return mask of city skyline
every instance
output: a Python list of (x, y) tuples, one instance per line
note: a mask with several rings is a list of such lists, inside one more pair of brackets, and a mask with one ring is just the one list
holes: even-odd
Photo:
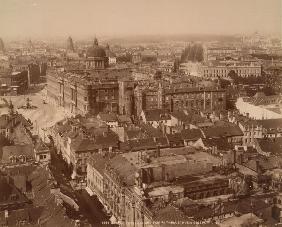
[(191, 34), (207, 34), (228, 35), (258, 32), (277, 35), (281, 34), (281, 0), (276, 0), (266, 1), (260, 0), (256, 1), (252, 0), (227, 1), (219, 0), (207, 1), (203, 0), (197, 1), (192, 0), (186, 1), (159, 0), (153, 1), (130, 1), (126, 0), (116, 1), (108, 0), (106, 1), (86, 0), (82, 3), (77, 0), (68, 1), (64, 0), (57, 1), (51, 0), (26, 0), (22, 1), (16, 0), (0, 0), (0, 37), (9, 38), (22, 38), (27, 37), (34, 38), (64, 36), (73, 36), (79, 38), (94, 36), (111, 36), (156, 35)]

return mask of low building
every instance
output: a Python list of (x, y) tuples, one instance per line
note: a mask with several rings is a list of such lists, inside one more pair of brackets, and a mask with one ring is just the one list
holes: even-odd
[(16, 145), (12, 146), (5, 146), (2, 148), (1, 163), (3, 165), (10, 165), (23, 163), (30, 162), (35, 160), (34, 154), (33, 147), (32, 145)]
[[(158, 219), (158, 211), (165, 208), (168, 204), (188, 196), (198, 199), (211, 196), (229, 193), (228, 178), (211, 174), (214, 165), (219, 165), (220, 160), (206, 153), (189, 148), (161, 149), (157, 148), (153, 150), (148, 150), (119, 154), (107, 161), (101, 161), (101, 156), (97, 157), (93, 155), (93, 160), (90, 159), (88, 177), (90, 186), (99, 197), (108, 212), (112, 215), (111, 220), (127, 225), (143, 226), (146, 223), (152, 223)], [(189, 218), (182, 214), (185, 220)], [(104, 170), (100, 168), (105, 165)], [(202, 174), (208, 174), (203, 176)], [(177, 214), (181, 215), (181, 212)]]
[(51, 158), (50, 149), (41, 139), (37, 137), (36, 139), (35, 137), (34, 148), (35, 160), (38, 162), (42, 163), (46, 163), (50, 162)]
[(201, 129), (204, 138), (227, 138), (228, 142), (234, 144), (242, 145), (243, 139), (243, 135), (244, 135), (242, 131), (238, 125), (230, 123), (225, 123), (222, 125), (215, 125), (210, 127), (206, 127)]
[(87, 165), (87, 188), (86, 190), (91, 194), (95, 194), (101, 202), (101, 203), (105, 203), (103, 193), (104, 195), (104, 172), (106, 163), (108, 160), (108, 158), (104, 157), (100, 154), (95, 154), (94, 152), (89, 158)]

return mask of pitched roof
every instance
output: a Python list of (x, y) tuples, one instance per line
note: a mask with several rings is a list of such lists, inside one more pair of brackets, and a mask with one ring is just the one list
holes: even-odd
[(202, 137), (203, 137), (201, 130), (197, 129), (185, 129), (180, 132), (180, 133), (183, 140), (188, 140), (193, 141), (198, 139)]
[(268, 129), (282, 128), (282, 118), (278, 118), (280, 119), (273, 119), (257, 120), (257, 122), (258, 124), (263, 126), (263, 128)]
[(173, 142), (180, 143), (184, 142), (182, 137), (181, 133), (177, 133), (173, 134), (168, 134), (167, 136), (168, 140), (170, 143)]
[(228, 137), (239, 136), (243, 136), (243, 133), (239, 127), (240, 126), (230, 123), (229, 125), (219, 126), (215, 126), (204, 128), (202, 128), (202, 131), (205, 137), (207, 138), (211, 138)]
[(2, 149), (2, 157), (1, 161), (4, 162), (10, 162), (9, 156), (18, 156), (23, 155), (27, 157), (28, 158), (33, 159), (34, 157), (32, 145), (13, 145), (11, 146), (4, 146)]
[(147, 149), (155, 149), (157, 147), (157, 143), (155, 142), (153, 138), (142, 138), (144, 139), (129, 140), (128, 142), (129, 148), (133, 151), (137, 151)]
[(135, 173), (137, 170), (137, 168), (129, 162), (126, 158), (121, 155), (118, 155), (109, 161), (109, 167), (114, 170), (114, 172), (118, 174), (120, 178), (127, 186), (131, 186), (134, 185), (135, 181)]
[(276, 137), (278, 138), (268, 139), (269, 138), (261, 139), (257, 139), (258, 144), (262, 151), (267, 152), (269, 152), (273, 154), (281, 155), (282, 153), (282, 137)]
[(170, 120), (171, 118), (171, 116), (165, 111), (161, 109), (151, 109), (153, 110), (148, 110), (144, 111), (144, 116), (145, 114), (146, 121), (153, 121)]
[(118, 119), (116, 114), (112, 113), (100, 113), (96, 116), (100, 117), (101, 120), (107, 122), (116, 122)]
[(163, 137), (163, 131), (162, 133), (161, 129), (157, 128), (155, 128), (152, 126), (148, 124), (140, 124), (140, 127), (142, 130), (146, 135), (146, 136), (151, 137)]
[[(0, 175), (0, 186), (1, 190), (0, 197), (0, 204), (3, 203), (7, 204), (6, 203), (10, 204), (17, 203), (17, 204), (22, 203), (27, 203), (28, 201), (28, 200), (15, 186), (12, 182), (9, 177)], [(15, 200), (12, 199), (12, 196), (15, 195), (17, 199)]]
[(126, 115), (117, 115), (117, 119), (119, 123), (133, 124), (132, 123), (132, 121), (130, 117)]
[(202, 138), (203, 144), (206, 145), (204, 146), (209, 148), (213, 147), (217, 147), (218, 150), (220, 150), (224, 151), (233, 149), (233, 145), (228, 142), (227, 138)]
[(105, 166), (106, 164), (109, 160), (101, 155), (102, 154), (94, 153), (90, 156), (88, 163), (98, 171), (102, 174), (104, 173)]
[[(179, 226), (189, 226), (187, 223), (192, 223), (192, 220), (187, 217), (182, 211), (170, 205), (166, 206), (167, 207), (162, 208), (156, 212), (154, 217), (154, 221), (158, 222), (166, 222), (168, 223), (164, 226), (173, 226), (173, 222), (178, 223), (178, 222), (180, 223), (176, 225)], [(180, 224), (181, 222), (185, 223), (186, 224)], [(170, 223), (172, 224), (169, 224)]]
[(192, 117), (184, 113), (184, 111), (175, 111), (171, 113), (172, 116), (183, 122), (190, 122), (191, 118)]

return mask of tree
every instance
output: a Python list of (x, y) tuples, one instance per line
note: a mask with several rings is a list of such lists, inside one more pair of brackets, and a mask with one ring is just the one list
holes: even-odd
[(154, 79), (157, 80), (161, 80), (162, 76), (162, 72), (158, 70), (157, 70), (154, 76)]
[(221, 88), (225, 89), (229, 86), (231, 85), (230, 81), (223, 79), (219, 78), (219, 84)]
[(15, 111), (14, 110), (14, 106), (11, 100), (10, 99), (9, 108), (9, 115), (12, 115), (10, 116), (14, 115)]
[(194, 45), (190, 45), (185, 48), (181, 55), (180, 61), (183, 63), (184, 62), (191, 61), (196, 62), (194, 61), (199, 62), (203, 61), (203, 48), (201, 44), (192, 44)]
[(177, 59), (175, 59), (174, 63), (173, 72), (178, 72), (179, 70), (180, 65), (180, 61), (177, 57)]

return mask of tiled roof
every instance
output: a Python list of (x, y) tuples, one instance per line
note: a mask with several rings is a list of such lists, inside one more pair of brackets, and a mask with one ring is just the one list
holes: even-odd
[(182, 134), (180, 133), (176, 133), (174, 134), (168, 134), (167, 137), (170, 143), (173, 142), (182, 143), (183, 141)]
[(189, 140), (194, 141), (202, 137), (203, 137), (201, 130), (197, 129), (185, 129), (181, 131), (181, 136), (183, 140)]
[(171, 113), (172, 116), (176, 118), (180, 121), (185, 122), (190, 122), (191, 118), (191, 116), (187, 115), (182, 111), (175, 111)]
[[(16, 203), (18, 204), (23, 203), (27, 203), (28, 201), (28, 199), (16, 188), (14, 184), (12, 184), (10, 177), (6, 176), (1, 176), (0, 174), (0, 186), (1, 190), (0, 197), (0, 204), (3, 203), (12, 204)], [(13, 195), (14, 195), (18, 198), (15, 200), (14, 200), (10, 197)]]
[(263, 128), (268, 129), (282, 128), (282, 118), (278, 119), (271, 119), (261, 120), (257, 120), (257, 122), (258, 124), (263, 126)]
[(2, 152), (2, 157), (1, 161), (4, 162), (10, 162), (9, 156), (15, 156), (19, 157), (21, 155), (25, 155), (27, 158), (32, 159), (34, 158), (33, 150), (32, 145), (14, 145), (12, 146), (5, 146), (2, 148), (3, 154)]
[[(180, 210), (170, 205), (160, 209), (155, 212), (155, 216), (152, 218), (155, 220), (153, 221), (166, 223), (165, 226), (173, 226), (173, 222), (177, 223), (186, 222), (183, 224), (177, 224), (177, 226), (190, 226), (186, 223), (192, 223), (192, 220)], [(175, 224), (174, 225), (175, 227)]]
[(216, 126), (204, 128), (202, 130), (203, 133), (206, 138), (212, 138), (225, 137), (242, 136), (243, 136), (243, 133), (239, 127), (239, 126), (230, 123), (228, 126)]
[(140, 124), (140, 127), (145, 134), (149, 137), (163, 137), (163, 134), (161, 130), (153, 127), (154, 126), (152, 126), (148, 124)]
[(89, 164), (102, 174), (104, 173), (105, 166), (107, 162), (108, 161), (109, 161), (108, 159), (104, 157), (100, 154), (96, 153), (94, 153), (90, 156), (89, 160)]
[(137, 151), (147, 149), (155, 149), (157, 147), (157, 143), (155, 142), (153, 138), (145, 138), (143, 139), (129, 140), (128, 143), (129, 146), (132, 151)]
[(132, 121), (130, 117), (125, 115), (117, 115), (117, 119), (119, 123), (133, 124), (132, 123)]
[(71, 145), (71, 149), (76, 152), (81, 152), (94, 151), (101, 148), (117, 147), (118, 141), (118, 137), (114, 132), (110, 131), (101, 135), (96, 135), (93, 139), (85, 137), (79, 134), (78, 136), (72, 139)]
[(220, 150), (224, 151), (233, 149), (235, 147), (232, 144), (228, 143), (228, 142), (227, 138), (206, 138), (208, 139), (202, 138), (203, 144), (206, 145), (204, 146), (209, 148), (216, 147), (217, 147), (218, 150)]
[(98, 115), (101, 119), (102, 121), (109, 122), (116, 122), (118, 119), (116, 114), (112, 113), (99, 113)]
[(165, 111), (161, 109), (155, 109), (151, 110), (148, 110), (144, 111), (145, 117), (147, 122), (148, 121), (153, 121), (170, 120), (171, 118), (171, 116)]
[(109, 161), (109, 167), (113, 169), (115, 173), (117, 173), (120, 177), (123, 182), (128, 186), (130, 186), (134, 185), (135, 181), (135, 173), (137, 170), (137, 168), (129, 162), (126, 158), (121, 155), (118, 155)]
[(269, 152), (273, 154), (281, 155), (282, 153), (282, 137), (278, 137), (276, 138), (271, 139), (265, 138), (267, 139), (257, 139), (258, 144), (261, 150), (265, 152)]

